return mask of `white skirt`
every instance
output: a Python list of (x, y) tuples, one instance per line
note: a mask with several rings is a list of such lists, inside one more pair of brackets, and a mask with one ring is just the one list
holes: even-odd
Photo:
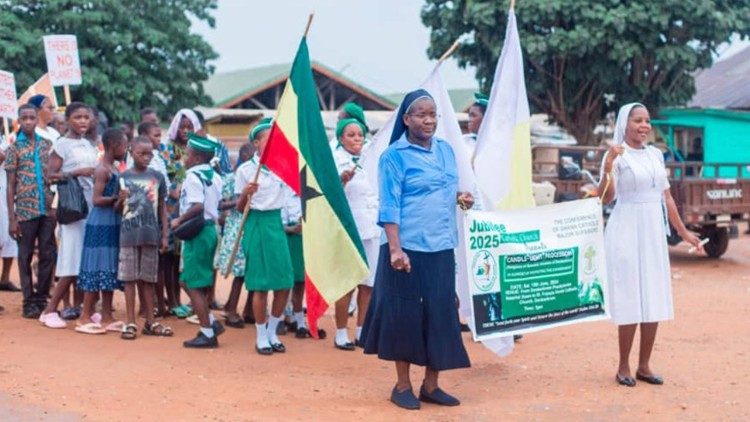
[(376, 271), (379, 257), (380, 247), (380, 240), (377, 236), (376, 238), (366, 239), (362, 239), (363, 246), (369, 267), (369, 274), (360, 284), (360, 285), (372, 287), (374, 286)]
[(63, 225), (59, 225), (60, 231), (60, 237), (56, 268), (56, 277), (78, 277), (82, 255), (85, 231), (86, 218), (74, 223)]
[(622, 325), (669, 320), (674, 318), (671, 282), (671, 275), (663, 209), (659, 202), (648, 202), (644, 203), (617, 203), (605, 230), (605, 240), (608, 280), (608, 298), (609, 308), (613, 322)]

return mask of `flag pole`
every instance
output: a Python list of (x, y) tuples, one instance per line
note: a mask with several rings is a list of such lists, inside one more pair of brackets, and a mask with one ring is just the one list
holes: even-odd
[(454, 53), (456, 49), (460, 46), (460, 41), (458, 38), (440, 58), (438, 62), (438, 65), (445, 61), (448, 57)]
[(515, 5), (516, 0), (511, 0), (510, 5), (510, 9), (514, 11)]
[[(237, 237), (234, 242), (228, 263), (226, 268), (224, 269), (223, 274), (226, 278), (229, 274), (234, 264), (244, 230), (244, 226), (251, 208), (251, 201), (254, 194), (250, 194), (248, 197), (247, 202), (244, 208), (240, 226)], [(310, 27), (315, 13), (310, 13), (304, 32), (303, 38), (307, 37)], [(258, 181), (262, 166), (262, 162), (259, 161), (252, 183), (257, 183)], [(270, 130), (273, 131), (273, 126)]]
[(6, 140), (8, 140), (10, 136), (10, 133), (8, 121), (9, 120), (4, 117), (3, 118), (3, 127), (4, 133)]

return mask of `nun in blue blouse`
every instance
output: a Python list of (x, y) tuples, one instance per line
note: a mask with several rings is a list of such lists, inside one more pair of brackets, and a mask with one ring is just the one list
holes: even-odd
[[(471, 194), (458, 191), (458, 170), (453, 150), (448, 142), (434, 136), (439, 118), (434, 100), (427, 91), (419, 89), (408, 94), (400, 106), (390, 144), (379, 160), (379, 181), (380, 203), (378, 224), (384, 228), (385, 238), (381, 248), (372, 302), (364, 323), (361, 342), (366, 354), (377, 354), (380, 359), (394, 361), (398, 378), (390, 400), (404, 409), (420, 409), (420, 401), (452, 406), (460, 404), (459, 400), (438, 388), (438, 371), (469, 367), (470, 363), (461, 337), (455, 299), (455, 264), (454, 251), (458, 238), (455, 210), (457, 202), (469, 207), (475, 202)], [(425, 367), (425, 375), (417, 400), (410, 380), (409, 369), (412, 364)]]

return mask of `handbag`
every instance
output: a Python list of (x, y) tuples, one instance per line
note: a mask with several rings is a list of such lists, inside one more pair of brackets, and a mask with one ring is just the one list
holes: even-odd
[(68, 177), (57, 184), (58, 204), (56, 215), (57, 219), (60, 224), (70, 224), (85, 219), (88, 214), (88, 205), (81, 185), (76, 177)]
[[(190, 219), (183, 222), (176, 228), (173, 231), (174, 236), (181, 240), (186, 241), (190, 240), (198, 236), (198, 235), (202, 230), (206, 222), (202, 211)], [(200, 181), (203, 187), (205, 194), (205, 181), (200, 176), (196, 175)]]

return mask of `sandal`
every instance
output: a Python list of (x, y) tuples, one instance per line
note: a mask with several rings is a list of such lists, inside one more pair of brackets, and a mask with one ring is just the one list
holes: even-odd
[(106, 333), (106, 330), (101, 327), (101, 325), (92, 322), (84, 324), (80, 324), (75, 327), (75, 331), (80, 333), (87, 334), (97, 335)]
[(133, 323), (129, 323), (123, 327), (121, 334), (121, 338), (125, 340), (133, 340), (136, 338), (138, 329), (137, 325)]
[(181, 306), (177, 306), (172, 308), (169, 312), (176, 317), (180, 319), (188, 318), (186, 317), (190, 316), (190, 314), (181, 304)]
[(114, 321), (106, 326), (105, 329), (106, 331), (117, 332), (121, 332), (125, 326), (124, 322), (120, 321)]
[(144, 326), (142, 333), (143, 335), (152, 336), (170, 337), (173, 335), (173, 331), (171, 327), (163, 325), (159, 322), (155, 322), (150, 325), (147, 322)]

